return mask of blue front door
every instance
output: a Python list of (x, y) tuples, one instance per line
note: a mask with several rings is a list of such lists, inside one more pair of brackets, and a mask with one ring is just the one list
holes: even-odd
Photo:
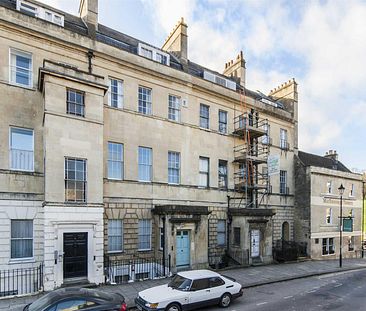
[(182, 267), (189, 266), (190, 264), (190, 248), (189, 235), (189, 231), (187, 230), (180, 230), (182, 231), (177, 231), (176, 240), (176, 266), (178, 267)]

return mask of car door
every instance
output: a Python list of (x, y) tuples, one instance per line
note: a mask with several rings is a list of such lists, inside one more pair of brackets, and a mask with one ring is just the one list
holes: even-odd
[(210, 295), (211, 298), (210, 301), (213, 305), (214, 304), (218, 303), (222, 295), (226, 292), (226, 288), (225, 283), (223, 279), (219, 277), (211, 277), (210, 279), (209, 277)]
[(209, 284), (209, 278), (201, 278), (203, 279), (199, 279), (193, 280), (189, 293), (189, 303), (188, 305), (189, 309), (197, 308), (208, 305), (211, 303), (209, 302), (211, 298)]

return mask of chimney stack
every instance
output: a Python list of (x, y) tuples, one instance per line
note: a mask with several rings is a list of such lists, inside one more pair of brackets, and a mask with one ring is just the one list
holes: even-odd
[(243, 52), (241, 51), (240, 51), (235, 60), (230, 60), (229, 62), (225, 63), (225, 68), (223, 72), (224, 75), (229, 77), (236, 78), (242, 87), (245, 87), (246, 69), (245, 64), (245, 60), (243, 56)]
[(169, 35), (162, 47), (162, 50), (169, 52), (173, 52), (176, 56), (185, 62), (187, 62), (188, 58), (188, 40), (187, 29), (188, 27), (184, 20), (183, 16), (181, 19), (174, 28), (172, 32)]
[(79, 11), (80, 16), (86, 25), (88, 29), (88, 33), (91, 38), (95, 38), (96, 34), (96, 32), (98, 29), (98, 0), (80, 0)]
[(332, 159), (336, 161), (338, 161), (338, 155), (336, 151), (337, 150), (330, 150), (327, 152), (326, 153), (324, 157), (327, 158)]

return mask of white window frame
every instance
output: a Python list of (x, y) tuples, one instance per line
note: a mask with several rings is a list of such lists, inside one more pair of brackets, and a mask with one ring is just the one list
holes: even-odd
[[(150, 219), (139, 219), (138, 224), (138, 251), (150, 251), (152, 248), (152, 220)], [(147, 234), (140, 234), (140, 222), (143, 221), (147, 221), (149, 224), (149, 235), (148, 233), (149, 239), (149, 248), (140, 248), (140, 236), (147, 236)]]
[[(35, 130), (31, 129), (16, 127), (10, 127), (9, 130), (9, 166), (10, 170), (19, 171), (35, 172), (34, 171), (34, 131)], [(18, 130), (16, 129), (20, 130), (32, 132), (32, 165), (31, 163), (32, 168), (30, 169), (13, 168), (12, 163), (13, 152), (14, 148), (12, 148), (12, 131), (13, 129)], [(21, 151), (25, 151), (30, 152), (29, 150), (19, 150)]]
[[(163, 243), (162, 243), (164, 236), (164, 228), (161, 226), (159, 226), (159, 250), (163, 250)], [(165, 244), (165, 241), (164, 242)]]
[[(123, 180), (124, 178), (124, 145), (121, 143), (119, 143), (108, 141), (107, 148), (107, 178), (111, 180)], [(110, 176), (109, 165), (110, 162), (120, 162), (121, 166), (121, 176), (120, 178), (112, 177)], [(109, 148), (110, 144), (115, 145), (120, 145), (121, 147), (121, 159), (119, 160), (117, 160), (110, 158)]]
[[(141, 146), (139, 146), (138, 149), (138, 181), (141, 182), (148, 182), (146, 183), (152, 182), (153, 176), (153, 152), (152, 148)], [(140, 163), (140, 150), (150, 150), (150, 152), (149, 163)], [(150, 178), (148, 180), (142, 179), (140, 177), (140, 166), (149, 166), (149, 176)]]
[[(322, 256), (325, 256), (334, 255), (336, 250), (335, 247), (334, 238), (332, 237), (328, 238), (322, 238), (322, 245), (321, 243), (322, 251)], [(334, 252), (330, 253), (330, 249), (329, 248), (331, 244), (329, 243), (330, 241), (331, 238), (333, 240), (332, 249), (333, 247), (333, 251)], [(325, 246), (326, 248), (326, 253), (323, 253), (323, 247)], [(325, 240), (326, 240), (326, 244), (324, 245), (323, 242)]]
[[(219, 124), (218, 125), (218, 129), (219, 133), (223, 134), (227, 134), (228, 130), (228, 112), (220, 109), (218, 113), (218, 120)], [(221, 114), (222, 115), (225, 115), (225, 122), (222, 122), (220, 119)], [(224, 127), (223, 125), (224, 123)]]
[(351, 187), (349, 195), (350, 198), (354, 198), (355, 196), (355, 187), (354, 186), (356, 185), (352, 184), (351, 183)]
[(264, 129), (266, 133), (262, 138), (262, 144), (264, 144), (269, 145), (270, 143), (270, 123), (269, 125), (268, 123), (263, 125), (263, 129)]
[[(11, 219), (10, 222), (10, 259), (12, 262), (17, 261), (19, 261), (30, 260), (34, 258), (34, 220), (32, 219)], [(24, 239), (30, 240), (31, 238), (32, 242), (32, 256), (28, 257), (12, 257), (12, 241), (15, 240), (26, 240)], [(12, 228), (12, 221), (24, 221), (31, 222), (32, 224), (32, 237), (30, 238), (14, 238), (11, 236)]]
[[(65, 202), (68, 202), (75, 203), (75, 202), (84, 204), (87, 203), (88, 187), (88, 163), (87, 159), (82, 158), (78, 158), (65, 156), (64, 159), (64, 192), (65, 198), (64, 196)], [(75, 175), (75, 179), (67, 179), (66, 176), (66, 164), (67, 160), (82, 161), (84, 161), (85, 165), (85, 180), (77, 180)], [(66, 183), (67, 181), (84, 182), (84, 188), (85, 186), (84, 193), (84, 199), (83, 201), (77, 200), (69, 200), (67, 199), (66, 190)]]
[[(180, 153), (178, 152), (172, 151), (168, 151), (168, 184), (173, 184), (177, 185), (180, 184), (180, 178), (181, 166), (181, 162)], [(170, 176), (173, 176), (170, 174), (170, 170), (174, 170), (178, 172), (178, 182), (174, 182), (170, 180)], [(170, 156), (171, 154), (174, 158), (174, 162), (170, 161)], [(178, 159), (178, 161), (175, 160)]]
[[(123, 80), (111, 77), (109, 79), (108, 102), (109, 107), (118, 108), (120, 109), (123, 108), (124, 93), (123, 90), (124, 84)], [(114, 94), (116, 94), (117, 98), (117, 107), (113, 105), (112, 106), (112, 81), (116, 81), (117, 85), (117, 93), (113, 93)]]
[[(23, 0), (17, 0), (16, 5), (16, 9), (21, 12), (22, 5), (24, 4), (34, 8), (35, 17), (38, 18), (45, 20), (45, 21), (50, 22), (59, 26), (64, 27), (64, 16), (48, 9), (46, 9), (40, 6), (38, 6), (33, 3), (28, 2)], [(32, 13), (34, 12), (27, 8), (25, 8), (23, 6), (23, 10), (27, 11), (31, 14), (34, 14)], [(51, 19), (47, 19), (47, 14), (51, 14)], [(59, 21), (57, 19), (58, 17)]]
[[(209, 188), (210, 184), (210, 159), (207, 157), (200, 156), (199, 159), (199, 187), (204, 188)], [(207, 171), (205, 171), (201, 170), (201, 160), (203, 161), (207, 161)], [(207, 182), (206, 181), (206, 185), (201, 184), (201, 176), (203, 176), (204, 174), (206, 178), (205, 178)]]
[[(28, 12), (32, 14), (33, 13), (35, 13), (35, 17), (39, 17), (39, 7), (36, 5), (32, 3), (26, 2), (28, 1), (17, 0), (16, 7), (18, 11), (22, 11), (20, 10), (23, 8), (23, 10)], [(34, 8), (35, 10), (33, 11), (25, 7), (22, 7), (23, 5), (23, 4)]]
[(333, 184), (331, 180), (330, 179), (327, 183), (327, 194), (332, 194), (333, 190)]
[[(169, 94), (168, 99), (168, 119), (172, 121), (179, 122), (180, 122), (181, 118), (181, 98), (178, 96), (173, 95)], [(174, 98), (176, 100), (171, 100)]]
[[(218, 162), (218, 188), (221, 189), (227, 190), (228, 188), (228, 161), (219, 159)], [(225, 175), (220, 172), (220, 163), (223, 164), (225, 164), (226, 169), (226, 173)], [(222, 179), (220, 178), (225, 177), (225, 184), (223, 187), (220, 183)]]
[(333, 223), (333, 209), (329, 207), (329, 208), (326, 209), (326, 218), (325, 220), (328, 225)]
[[(26, 88), (32, 88), (33, 86), (33, 55), (32, 53), (13, 48), (9, 48), (9, 83), (13, 85), (15, 85)], [(30, 59), (30, 63), (29, 76), (29, 84), (27, 85), (19, 83), (16, 82), (16, 57), (17, 55)], [(12, 78), (12, 72), (14, 66), (15, 68), (14, 81)], [(13, 66), (13, 55), (15, 60), (15, 64)]]
[[(148, 45), (140, 42), (138, 44), (138, 54), (143, 57), (145, 57), (152, 60), (157, 62), (161, 64), (169, 66), (170, 64), (170, 55), (167, 53), (161, 50)], [(166, 63), (161, 62), (161, 61), (158, 56), (159, 54), (166, 57)], [(144, 50), (147, 50), (151, 52), (151, 57), (145, 55)]]
[(355, 238), (354, 236), (350, 236), (349, 238), (348, 236), (348, 251), (351, 252), (355, 251)]
[[(280, 170), (280, 175), (279, 173), (280, 179), (280, 193), (281, 195), (285, 195), (288, 194), (287, 191), (287, 171), (285, 170)], [(284, 189), (284, 191), (281, 190)]]
[(281, 127), (280, 132), (280, 149), (284, 150), (288, 150), (289, 149), (288, 142), (288, 133), (287, 129), (282, 129)]
[[(122, 219), (108, 219), (108, 253), (120, 253), (124, 251), (124, 224)], [(110, 232), (110, 221), (118, 221), (121, 225), (121, 244), (121, 248), (117, 250), (110, 250), (110, 244), (109, 237), (111, 237)], [(116, 235), (111, 236), (114, 237), (118, 235)]]
[[(208, 130), (209, 128), (210, 130), (210, 106), (202, 103), (200, 103), (199, 122), (199, 124), (200, 128)], [(207, 116), (204, 116), (202, 113), (202, 108), (207, 109)], [(205, 120), (207, 121), (207, 127), (205, 126), (203, 126), (202, 122), (200, 121)]]
[[(152, 115), (152, 89), (144, 86), (139, 85), (138, 88), (138, 111), (140, 114), (147, 115)], [(142, 103), (140, 106), (140, 92), (143, 96), (143, 90), (147, 90), (151, 92), (150, 93), (149, 95), (145, 94), (146, 97), (147, 95), (147, 99), (145, 100), (141, 99), (141, 103)], [(146, 107), (143, 106), (143, 103), (145, 103)], [(143, 109), (147, 110), (145, 111), (147, 112), (143, 112)], [(141, 106), (141, 111), (140, 109)]]

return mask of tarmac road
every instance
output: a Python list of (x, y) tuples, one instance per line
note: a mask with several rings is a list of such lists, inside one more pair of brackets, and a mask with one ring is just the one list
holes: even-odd
[[(231, 311), (311, 311), (329, 310), (344, 311), (366, 311), (366, 269), (362, 270), (352, 271), (307, 278), (260, 286), (246, 289), (243, 296), (232, 303), (230, 307), (224, 310)], [(217, 307), (201, 309), (204, 311), (219, 311), (224, 309)]]

